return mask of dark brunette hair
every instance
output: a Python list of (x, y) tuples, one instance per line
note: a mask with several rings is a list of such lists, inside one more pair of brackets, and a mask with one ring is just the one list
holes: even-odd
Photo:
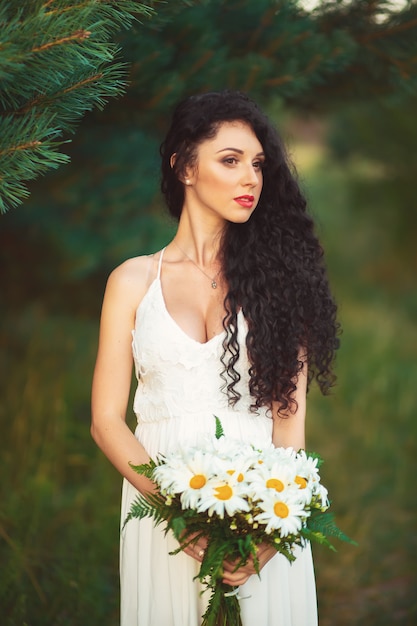
[[(223, 272), (228, 285), (225, 301), (226, 315), (223, 323), (227, 333), (223, 346), (222, 362), (224, 366), (223, 376), (231, 404), (236, 403), (240, 396), (235, 387), (240, 377), (235, 367), (239, 357), (239, 344), (237, 338), (237, 313), (241, 307), (249, 327), (246, 342), (250, 364), (250, 392), (253, 399), (252, 410), (277, 402), (281, 410), (294, 409), (293, 393), (303, 364), (299, 350), (308, 358), (308, 382), (315, 378), (324, 394), (334, 382), (332, 363), (339, 343), (335, 304), (331, 295), (323, 260), (323, 251), (314, 232), (313, 221), (306, 211), (306, 203), (277, 131), (271, 122), (253, 101), (242, 92), (224, 91), (192, 96), (180, 103), (174, 111), (171, 126), (161, 147), (162, 167), (162, 190), (171, 214), (179, 220), (184, 200), (184, 186), (181, 180), (186, 167), (195, 164), (199, 143), (215, 136), (222, 122), (240, 121), (250, 125), (264, 149), (263, 186), (258, 206), (248, 221), (242, 224), (228, 223), (224, 231), (221, 248)], [(171, 157), (174, 153), (176, 157), (172, 168)]]

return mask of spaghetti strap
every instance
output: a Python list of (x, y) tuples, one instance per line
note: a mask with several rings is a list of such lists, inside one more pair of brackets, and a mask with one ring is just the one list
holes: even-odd
[(160, 279), (161, 273), (161, 268), (162, 264), (163, 256), (165, 249), (164, 247), (161, 251), (159, 259), (158, 266), (157, 279)]
[(149, 262), (148, 263), (148, 267), (146, 279), (146, 284), (147, 288), (150, 286), (151, 282), (151, 273), (153, 265), (154, 255), (155, 254), (150, 254), (152, 255), (148, 255)]

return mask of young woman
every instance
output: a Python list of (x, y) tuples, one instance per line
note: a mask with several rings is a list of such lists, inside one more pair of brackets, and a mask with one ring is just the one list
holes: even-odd
[[(92, 434), (96, 442), (123, 476), (122, 524), (138, 491), (152, 490), (153, 484), (129, 468), (184, 444), (197, 444), (206, 433), (213, 434), (213, 414), (220, 418), (226, 435), (262, 446), (272, 441), (276, 446), (305, 447), (304, 433), (307, 385), (314, 377), (324, 392), (332, 382), (331, 364), (337, 344), (336, 309), (329, 290), (320, 247), (303, 198), (274, 127), (252, 100), (238, 92), (219, 92), (190, 97), (178, 106), (162, 148), (162, 190), (170, 213), (179, 220), (176, 235), (164, 249), (150, 256), (130, 259), (111, 273), (104, 298), (99, 346), (93, 386)], [(174, 538), (148, 519), (128, 521), (121, 538), (121, 626), (199, 626), (207, 601), (195, 579), (205, 545), (203, 540), (174, 556), (168, 554), (177, 547)], [(318, 623), (314, 576), (310, 547), (300, 550), (293, 566), (268, 546), (259, 547), (260, 578), (255, 574), (252, 561), (234, 572), (232, 564), (224, 562), (224, 582), (240, 587), (243, 626), (312, 626)], [(125, 417), (134, 362), (138, 384), (134, 404), (138, 424), (134, 435), (126, 425)]]

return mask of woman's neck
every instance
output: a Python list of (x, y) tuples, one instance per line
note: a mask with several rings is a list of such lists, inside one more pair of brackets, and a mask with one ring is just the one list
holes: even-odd
[(203, 219), (193, 218), (187, 211), (183, 211), (180, 218), (177, 232), (174, 239), (177, 245), (190, 258), (199, 265), (203, 267), (209, 267), (216, 263), (218, 256), (221, 239), (225, 225), (224, 222), (214, 221), (207, 218)]

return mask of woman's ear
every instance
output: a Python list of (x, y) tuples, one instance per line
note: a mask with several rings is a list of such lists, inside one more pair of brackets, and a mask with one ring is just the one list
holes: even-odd
[[(187, 167), (184, 173), (180, 173), (180, 175), (179, 176), (177, 172), (177, 177), (183, 184), (187, 185), (191, 185), (192, 183), (193, 172)], [(175, 167), (176, 160), (177, 154), (173, 153), (170, 158), (170, 163), (171, 169), (174, 169)]]

